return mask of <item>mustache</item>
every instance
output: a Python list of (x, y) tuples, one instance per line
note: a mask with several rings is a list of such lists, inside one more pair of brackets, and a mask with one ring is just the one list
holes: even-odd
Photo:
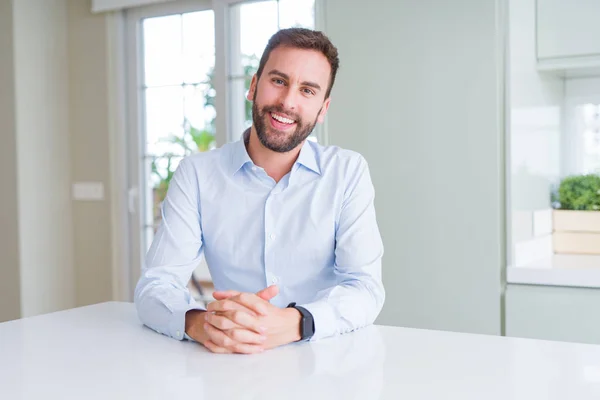
[(292, 119), (293, 119), (298, 123), (302, 122), (300, 116), (296, 113), (292, 111), (285, 110), (282, 106), (278, 105), (272, 105), (270, 106), (266, 106), (262, 108), (262, 112), (263, 114), (267, 113), (271, 113), (274, 112), (286, 115)]

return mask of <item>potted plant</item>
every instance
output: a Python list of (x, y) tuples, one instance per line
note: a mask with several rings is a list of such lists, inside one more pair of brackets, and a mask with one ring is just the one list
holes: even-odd
[(553, 212), (553, 245), (555, 253), (568, 254), (600, 254), (600, 175), (589, 174), (585, 175), (569, 176), (561, 181), (557, 195), (557, 208)]

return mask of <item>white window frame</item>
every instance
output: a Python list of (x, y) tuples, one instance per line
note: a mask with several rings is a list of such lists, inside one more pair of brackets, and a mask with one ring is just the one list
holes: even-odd
[[(230, 6), (241, 3), (259, 2), (264, 0), (177, 0), (107, 14), (109, 97), (110, 140), (111, 150), (111, 195), (113, 298), (122, 301), (132, 301), (135, 287), (141, 272), (139, 268), (145, 254), (145, 246), (141, 245), (142, 220), (139, 212), (147, 209), (142, 202), (145, 196), (138, 196), (143, 183), (140, 159), (144, 144), (143, 111), (138, 89), (143, 81), (142, 54), (142, 44), (139, 38), (141, 28), (139, 23), (141, 19), (213, 9), (215, 22), (215, 73), (214, 77), (216, 120), (215, 143), (219, 146), (236, 139), (229, 118), (231, 111), (229, 79), (230, 51), (235, 44), (229, 42), (230, 28)], [(315, 0), (315, 29), (325, 31), (325, 0)], [(314, 131), (320, 144), (328, 144), (327, 119)], [(130, 139), (135, 136), (135, 143)]]

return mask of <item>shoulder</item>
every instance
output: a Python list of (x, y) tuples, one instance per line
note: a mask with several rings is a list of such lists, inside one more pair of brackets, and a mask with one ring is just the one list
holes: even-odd
[(315, 152), (320, 161), (322, 169), (327, 173), (337, 173), (341, 172), (345, 175), (352, 175), (360, 172), (368, 168), (368, 164), (365, 158), (359, 152), (343, 148), (335, 145), (325, 146), (315, 143), (311, 143)]
[(179, 164), (179, 168), (183, 169), (185, 173), (196, 175), (202, 174), (204, 172), (214, 172), (214, 170), (222, 168), (225, 161), (231, 157), (232, 148), (232, 144), (228, 143), (218, 148), (209, 151), (197, 153), (184, 157)]

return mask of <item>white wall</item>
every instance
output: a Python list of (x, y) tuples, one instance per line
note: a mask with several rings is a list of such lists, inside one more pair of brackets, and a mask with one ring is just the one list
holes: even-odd
[(111, 196), (110, 185), (108, 71), (107, 18), (105, 14), (90, 14), (90, 1), (68, 0), (68, 51), (70, 117), (71, 175), (74, 182), (89, 181), (103, 183), (105, 200), (99, 201), (78, 201), (73, 203), (74, 250), (76, 301), (78, 306), (87, 305), (112, 300), (112, 257), (110, 200)]
[(15, 70), (19, 209), (21, 273), (21, 304), (23, 317), (74, 307), (74, 287), (73, 244), (70, 187), (70, 155), (68, 113), (67, 16), (65, 0), (18, 0), (14, 4)]
[(539, 74), (536, 68), (535, 0), (509, 0), (509, 21), (510, 41), (509, 46), (510, 84), (509, 88), (511, 109), (510, 120), (510, 153), (511, 165), (510, 188), (512, 211), (512, 242), (516, 244), (512, 252), (514, 260), (509, 260), (509, 264), (520, 266), (537, 259), (549, 257), (552, 251), (550, 236), (546, 233), (540, 237), (534, 237), (534, 212), (538, 210), (548, 210), (551, 206), (551, 186), (559, 181), (561, 170), (561, 132), (564, 124), (563, 117), (564, 83), (560, 77), (549, 74)]
[(0, 199), (0, 322), (19, 318), (21, 305), (20, 298), (20, 279), (18, 208), (17, 175), (15, 106), (14, 101), (15, 88), (14, 81), (14, 51), (12, 11), (12, 2), (1, 1), (0, 6), (0, 144), (0, 170), (2, 174), (2, 189)]
[(363, 0), (327, 0), (325, 9), (326, 31), (340, 51), (341, 67), (333, 92), (328, 124), (330, 143), (360, 151), (367, 158), (376, 191), (376, 209), (385, 247), (383, 270), (387, 299), (378, 323), (460, 331), (499, 334), (501, 330), (501, 273), (503, 262), (503, 145), (501, 125), (502, 87), (499, 83), (502, 67), (498, 55), (497, 9), (495, 0), (473, 0), (383, 1), (367, 6)]
[(0, 321), (83, 305), (112, 300), (112, 293), (110, 205), (108, 201), (92, 202), (71, 202), (71, 181), (97, 181), (104, 184), (106, 198), (110, 198), (109, 182), (108, 95), (107, 20), (104, 14), (91, 15), (89, 1), (75, 0), (20, 0), (0, 3), (0, 166), (3, 173), (3, 189), (0, 203)]

